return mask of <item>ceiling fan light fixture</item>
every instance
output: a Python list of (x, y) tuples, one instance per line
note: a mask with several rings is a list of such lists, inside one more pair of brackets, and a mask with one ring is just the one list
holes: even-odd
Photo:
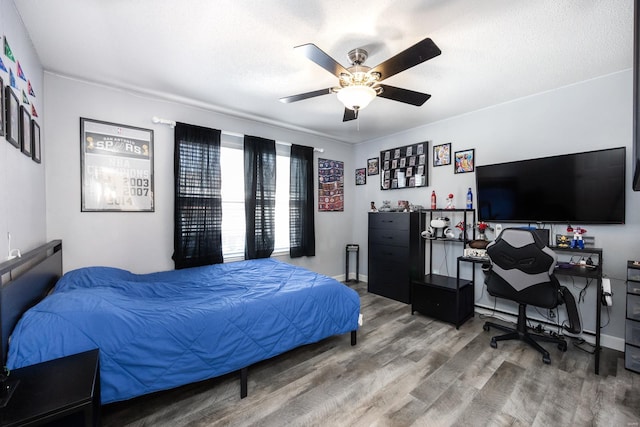
[(376, 92), (373, 88), (363, 85), (354, 85), (341, 88), (337, 93), (337, 97), (344, 105), (347, 109), (354, 110), (361, 110), (367, 107), (372, 100), (377, 96)]

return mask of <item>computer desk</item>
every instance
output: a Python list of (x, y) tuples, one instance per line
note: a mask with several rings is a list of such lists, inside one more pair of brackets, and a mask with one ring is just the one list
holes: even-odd
[[(596, 305), (595, 348), (594, 346), (595, 366), (595, 375), (599, 374), (600, 355), (601, 347), (600, 343), (601, 325), (601, 312), (602, 290), (603, 268), (603, 250), (600, 248), (590, 248), (580, 249), (567, 247), (549, 246), (555, 253), (568, 253), (577, 254), (596, 255), (598, 259), (598, 263), (593, 267), (589, 267), (577, 264), (566, 268), (556, 268), (554, 274), (558, 276), (563, 276), (582, 277), (588, 279), (595, 279), (597, 284)], [(460, 262), (470, 262), (474, 264), (472, 268), (472, 281), (475, 285), (475, 264), (484, 263), (489, 262), (488, 258), (468, 257), (461, 256), (457, 258), (457, 281), (460, 282)]]
[(602, 293), (603, 265), (603, 250), (600, 248), (591, 248), (587, 247), (584, 249), (550, 246), (553, 251), (557, 253), (563, 253), (593, 255), (597, 255), (598, 259), (598, 263), (593, 267), (575, 264), (568, 268), (556, 268), (554, 274), (557, 276), (563, 276), (582, 277), (588, 279), (595, 279), (597, 284), (596, 295), (596, 314), (595, 337), (595, 346), (594, 350), (595, 360), (595, 374), (599, 374), (599, 368), (601, 345), (600, 345)]

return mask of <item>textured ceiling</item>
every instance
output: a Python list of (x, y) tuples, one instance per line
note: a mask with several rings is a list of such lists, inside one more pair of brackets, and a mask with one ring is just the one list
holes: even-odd
[[(500, 103), (623, 70), (632, 68), (633, 0), (339, 0), (152, 0), (14, 0), (44, 67), (49, 72), (159, 96), (239, 116), (355, 143), (370, 140)], [(338, 79), (294, 50), (294, 46), (312, 42), (347, 67), (347, 51), (360, 46), (370, 52), (366, 64), (372, 67), (429, 36), (443, 50), (441, 55), (385, 80), (387, 84), (433, 95), (421, 108), (377, 97), (355, 121), (342, 123), (343, 107), (333, 94), (288, 104), (277, 101), (281, 97), (336, 86)]]

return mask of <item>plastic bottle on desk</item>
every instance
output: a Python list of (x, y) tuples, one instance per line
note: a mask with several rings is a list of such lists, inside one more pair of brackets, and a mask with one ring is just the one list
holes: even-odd
[(436, 195), (435, 191), (432, 191), (431, 198), (431, 209), (436, 209)]
[(466, 198), (466, 208), (469, 209), (473, 209), (473, 197), (471, 188), (469, 186)]

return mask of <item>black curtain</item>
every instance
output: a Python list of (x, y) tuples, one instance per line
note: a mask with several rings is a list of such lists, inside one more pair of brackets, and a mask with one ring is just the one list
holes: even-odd
[(222, 225), (221, 176), (220, 163), (220, 139), (221, 131), (177, 122), (175, 129), (174, 162), (175, 196), (174, 229), (174, 252), (173, 257), (176, 269), (206, 265), (223, 262), (221, 233)]
[(310, 147), (291, 145), (290, 164), (290, 257), (315, 256), (314, 197), (313, 155), (314, 149)]
[(273, 253), (275, 242), (275, 212), (276, 190), (276, 158), (275, 141), (253, 136), (244, 136), (245, 206), (246, 231), (245, 252), (245, 259), (268, 258)]

